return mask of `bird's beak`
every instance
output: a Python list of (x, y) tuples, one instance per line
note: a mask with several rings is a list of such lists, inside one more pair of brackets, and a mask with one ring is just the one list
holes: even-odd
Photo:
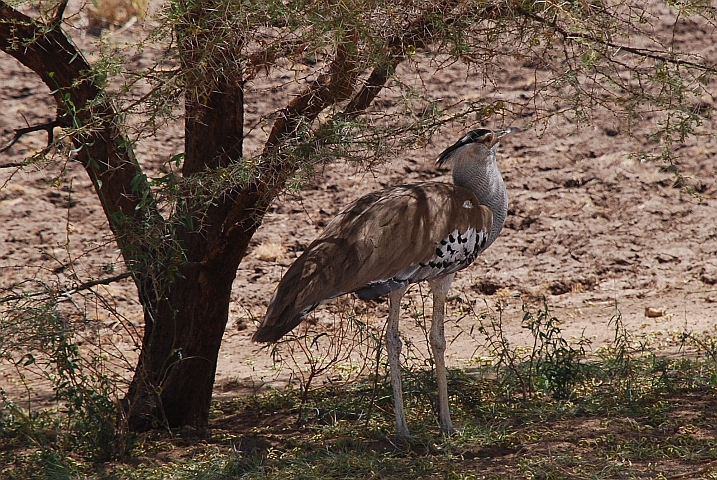
[(493, 138), (489, 148), (495, 152), (500, 144), (499, 142), (503, 139), (517, 132), (521, 131), (521, 128), (517, 127), (510, 127), (506, 129), (498, 130), (493, 131)]
[(501, 140), (506, 137), (522, 130), (521, 128), (517, 127), (510, 127), (506, 129), (498, 130), (494, 131), (495, 135), (495, 143), (499, 142)]

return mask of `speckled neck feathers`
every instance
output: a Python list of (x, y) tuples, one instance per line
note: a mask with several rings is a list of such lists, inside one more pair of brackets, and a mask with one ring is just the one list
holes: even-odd
[(456, 185), (467, 189), (474, 193), (482, 205), (488, 206), (493, 214), (493, 226), (488, 239), (486, 247), (493, 243), (500, 233), (505, 223), (508, 207), (508, 197), (504, 183), (496, 161), (496, 151), (499, 146), (498, 142), (490, 148), (481, 143), (471, 143), (461, 147), (451, 155), (455, 163), (453, 171), (453, 180)]

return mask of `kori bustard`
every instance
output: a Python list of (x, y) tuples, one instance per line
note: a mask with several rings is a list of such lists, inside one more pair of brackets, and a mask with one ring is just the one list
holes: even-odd
[(471, 131), (440, 154), (437, 162), (439, 166), (450, 160), (454, 161), (453, 184), (434, 182), (395, 186), (371, 193), (357, 200), (337, 215), (286, 272), (273, 294), (265, 317), (252, 339), (259, 342), (275, 342), (299, 324), (307, 315), (324, 301), (351, 292), (361, 299), (370, 300), (388, 294), (390, 302), (386, 338), (398, 436), (409, 436), (404, 412), (399, 360), (402, 345), (398, 331), (401, 299), (410, 284), (426, 280), (430, 285), (434, 299), (432, 321), (429, 339), (434, 360), (438, 391), (439, 426), (443, 434), (455, 433), (449, 410), (445, 361), (444, 308), (447, 294), (456, 272), (468, 266), (496, 240), (504, 225), (508, 208), (507, 192), (496, 161), (496, 153), (500, 140), (520, 129), (514, 127), (502, 130), (479, 129)]

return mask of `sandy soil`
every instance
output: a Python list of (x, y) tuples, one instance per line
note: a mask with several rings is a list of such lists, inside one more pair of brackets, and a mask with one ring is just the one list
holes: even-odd
[[(562, 325), (565, 337), (590, 337), (593, 350), (613, 336), (609, 321), (619, 312), (630, 333), (660, 344), (677, 346), (675, 332), (711, 332), (717, 317), (717, 140), (705, 137), (676, 146), (679, 168), (699, 195), (686, 194), (660, 160), (642, 158), (638, 152), (658, 153), (661, 147), (647, 136), (656, 119), (647, 117), (629, 136), (607, 112), (594, 112), (591, 125), (578, 128), (560, 117), (543, 123), (534, 117), (497, 119), (487, 127), (536, 124), (502, 144), (498, 158), (509, 192), (511, 206), (507, 225), (498, 241), (470, 267), (457, 275), (449, 307), (448, 336), (456, 339), (448, 346), (449, 365), (465, 367), (486, 351), (481, 335), (457, 335), (478, 324), (481, 313), (495, 313), (498, 302), (503, 305), (502, 321), (508, 337), (517, 344), (528, 342), (521, 324), (523, 304), (538, 305), (543, 296)], [(255, 320), (261, 318), (273, 290), (288, 265), (342, 207), (368, 191), (395, 184), (427, 180), (450, 181), (450, 171), (435, 169), (433, 159), (464, 132), (464, 127), (452, 127), (435, 136), (430, 144), (398, 156), (367, 173), (344, 163), (329, 166), (300, 194), (283, 196), (274, 203), (239, 270), (233, 292), (231, 311), (217, 370), (218, 395), (247, 390), (271, 380), (277, 385), (289, 378), (289, 371), (277, 371), (268, 352), (249, 342)], [(0, 270), (0, 289), (34, 278), (24, 286), (35, 289), (42, 283), (67, 285), (102, 275), (103, 270), (122, 269), (99, 204), (81, 167), (71, 163), (38, 171), (0, 168)], [(49, 92), (34, 75), (4, 53), (0, 58), (0, 108), (0, 139), (9, 140), (15, 128), (52, 119), (54, 108)], [(494, 84), (486, 84), (457, 65), (423, 79), (431, 94), (448, 102), (470, 97), (513, 98), (531, 94), (534, 70), (516, 63), (497, 73)], [(76, 295), (74, 307), (98, 321), (96, 330), (133, 361), (133, 341), (125, 327), (141, 327), (141, 316), (132, 285), (125, 281), (98, 288), (125, 317), (124, 325), (99, 306), (93, 294)], [(155, 166), (182, 150), (181, 124), (175, 124), (137, 145), (137, 155), (142, 163)], [(318, 328), (353, 310), (380, 329), (386, 310), (386, 303), (342, 299), (317, 311)], [(260, 84), (248, 89), (247, 124), (281, 106), (279, 97), (264, 94)], [(17, 162), (44, 145), (43, 134), (28, 135), (0, 157), (0, 165)], [(413, 287), (407, 296), (407, 305), (423, 309), (427, 287)], [(154, 53), (151, 48), (131, 60), (137, 68), (150, 62)], [(403, 322), (406, 335), (422, 336), (413, 320)], [(12, 387), (16, 373), (6, 368), (0, 383)], [(247, 139), (246, 154), (253, 154), (261, 147), (257, 139)], [(702, 31), (700, 45), (713, 44), (715, 33)], [(690, 41), (691, 32), (676, 32), (681, 41)], [(705, 117), (705, 130), (714, 130), (714, 120)], [(466, 305), (473, 305), (473, 314), (466, 315)], [(713, 97), (701, 100), (712, 108)]]

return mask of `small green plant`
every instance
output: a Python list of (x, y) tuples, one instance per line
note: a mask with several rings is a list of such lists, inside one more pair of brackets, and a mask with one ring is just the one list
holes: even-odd
[(559, 320), (551, 314), (547, 302), (543, 298), (543, 307), (532, 311), (527, 305), (523, 304), (523, 328), (527, 328), (533, 337), (534, 343), (529, 358), (528, 368), (532, 375), (536, 386), (557, 399), (567, 399), (571, 396), (574, 386), (583, 379), (584, 371), (585, 347), (589, 345), (589, 340), (582, 336), (574, 347), (562, 337)]
[(551, 312), (545, 298), (541, 307), (531, 309), (527, 304), (523, 304), (522, 327), (530, 332), (532, 339), (532, 346), (513, 346), (506, 336), (503, 327), (503, 313), (506, 306), (505, 299), (500, 299), (496, 304), (497, 315), (482, 314), (479, 318), (481, 325), (478, 330), (486, 337), (486, 342), (494, 359), (495, 369), (508, 395), (517, 390), (525, 400), (538, 392), (551, 395), (556, 399), (563, 400), (570, 398), (576, 385), (583, 380), (586, 367), (586, 347), (590, 346), (590, 341), (582, 335), (576, 344), (569, 343), (562, 335), (559, 320)]
[(2, 416), (5, 421), (0, 426), (0, 433), (13, 436), (41, 449), (58, 452), (57, 458), (63, 458), (64, 452), (75, 451), (88, 458), (103, 461), (124, 456), (130, 445), (131, 438), (120, 420), (116, 400), (121, 382), (108, 369), (102, 352), (81, 347), (76, 324), (62, 313), (56, 301), (49, 300), (37, 301), (25, 298), (0, 316), (0, 321), (4, 334), (0, 341), (0, 361), (14, 368), (19, 378), (23, 379), (29, 394), (32, 387), (26, 379), (30, 376), (39, 376), (50, 382), (54, 394), (52, 400), (57, 403), (57, 408), (39, 410), (28, 400), (26, 409), (3, 394)]

